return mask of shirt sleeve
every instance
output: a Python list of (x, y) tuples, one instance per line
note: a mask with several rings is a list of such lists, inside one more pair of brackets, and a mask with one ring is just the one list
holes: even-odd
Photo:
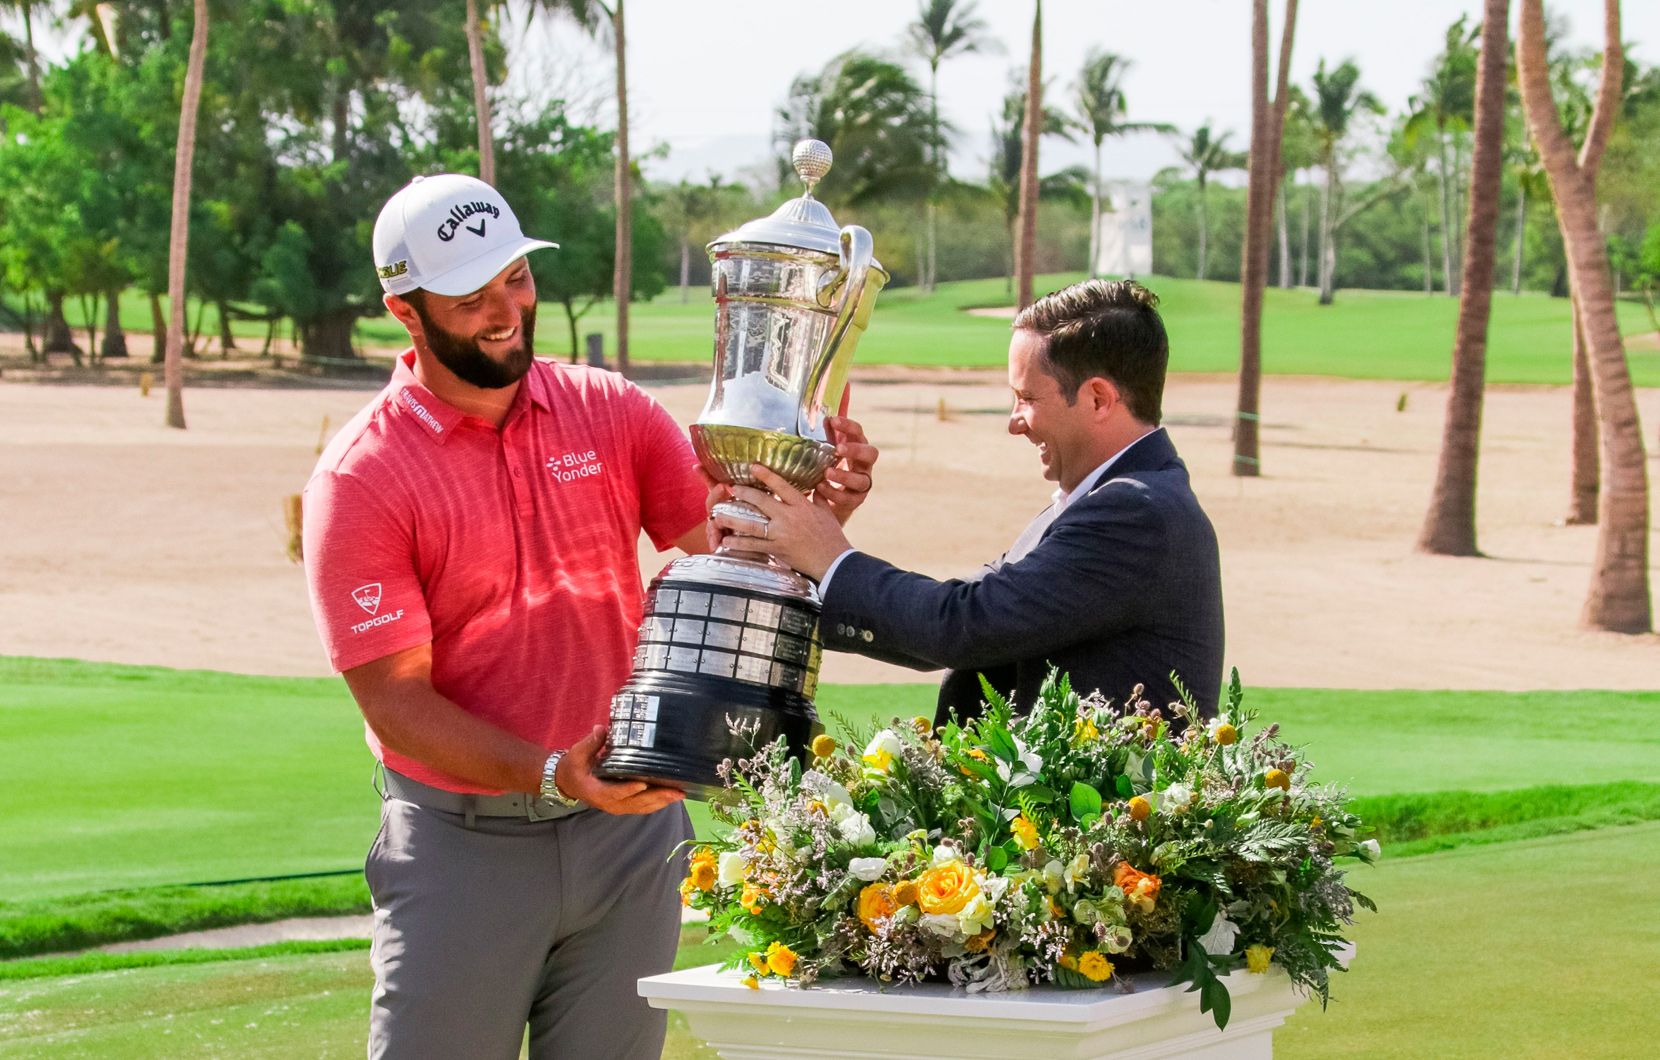
[(670, 547), (681, 537), (705, 520), (708, 489), (697, 469), (697, 458), (686, 435), (660, 403), (637, 387), (632, 387), (637, 400), (637, 411), (634, 420), (634, 468), (638, 483), (641, 508), (641, 525), (660, 552)]
[(327, 470), (314, 476), (303, 493), (303, 557), (314, 618), (331, 666), (341, 672), (432, 640), (432, 627), (416, 567), (412, 525), (352, 475)]

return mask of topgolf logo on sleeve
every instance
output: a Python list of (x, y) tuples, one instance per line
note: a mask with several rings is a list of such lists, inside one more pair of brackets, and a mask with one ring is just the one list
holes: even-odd
[(354, 633), (361, 633), (376, 627), (400, 620), (404, 614), (404, 610), (400, 609), (384, 614), (377, 614), (382, 598), (382, 583), (369, 583), (351, 591), (352, 598), (362, 609), (372, 617), (365, 621), (355, 624), (350, 627)]

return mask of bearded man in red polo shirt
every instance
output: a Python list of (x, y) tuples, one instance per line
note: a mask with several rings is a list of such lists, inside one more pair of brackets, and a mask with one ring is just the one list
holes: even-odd
[[(387, 387), (332, 440), (304, 494), (304, 558), (313, 609), (326, 650), (359, 704), (385, 783), (382, 824), (365, 866), (375, 910), (370, 1057), (397, 1060), (512, 1060), (528, 1028), (532, 1060), (564, 1057), (658, 1060), (666, 1019), (636, 994), (636, 979), (670, 969), (678, 937), (681, 860), (671, 854), (692, 833), (678, 791), (595, 777), (609, 698), (629, 675), (643, 603), (636, 545), (642, 529), (660, 550), (706, 551), (706, 488), (685, 435), (656, 401), (615, 373), (534, 360), (535, 287), (524, 255), (552, 244), (525, 238), (511, 209), (493, 188), (468, 176), (416, 178), (390, 199), (376, 222), (372, 247), (389, 308), (412, 338)], [(834, 421), (843, 458), (819, 496), (843, 520), (864, 499), (875, 454), (852, 421)]]

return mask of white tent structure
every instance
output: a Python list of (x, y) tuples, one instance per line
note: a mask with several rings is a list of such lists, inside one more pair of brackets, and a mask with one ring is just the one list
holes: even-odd
[(1099, 249), (1094, 271), (1096, 275), (1126, 277), (1144, 276), (1152, 272), (1151, 201), (1150, 186), (1146, 183), (1127, 181), (1104, 182), (1097, 245)]

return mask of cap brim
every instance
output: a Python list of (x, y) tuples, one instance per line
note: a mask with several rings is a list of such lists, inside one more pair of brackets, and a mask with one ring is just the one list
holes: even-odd
[(518, 259), (537, 249), (558, 247), (557, 243), (527, 238), (523, 238), (519, 243), (506, 245), (486, 252), (474, 259), (445, 273), (422, 282), (421, 288), (443, 296), (457, 297), (470, 294), (486, 285), (498, 274)]

